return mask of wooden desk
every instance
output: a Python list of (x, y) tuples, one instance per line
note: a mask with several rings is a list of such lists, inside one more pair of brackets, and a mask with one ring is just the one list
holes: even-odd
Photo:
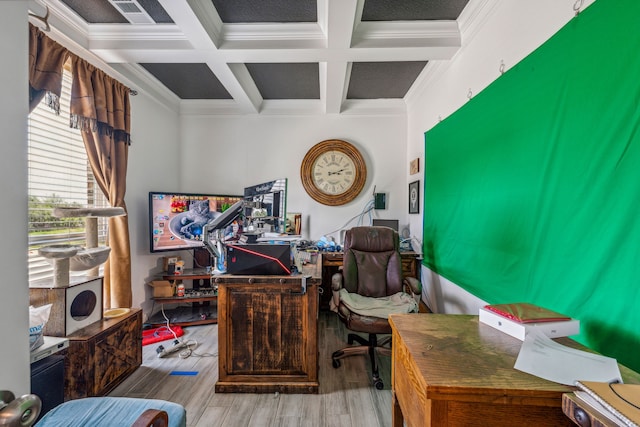
[[(490, 425), (509, 426), (572, 426), (571, 420), (564, 415), (562, 408), (563, 393), (573, 392), (574, 388), (542, 379), (513, 368), (522, 342), (478, 321), (478, 316), (465, 315), (417, 314), (403, 314), (390, 316), (393, 339), (392, 366), (392, 426), (401, 427), (405, 420), (407, 427), (424, 426), (486, 426)], [(586, 348), (568, 338), (555, 339), (562, 344), (581, 349)], [(627, 368), (620, 366), (622, 376), (626, 383), (634, 374)]]

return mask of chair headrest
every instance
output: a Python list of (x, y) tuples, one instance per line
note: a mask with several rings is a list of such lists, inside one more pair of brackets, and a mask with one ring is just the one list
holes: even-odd
[(397, 232), (389, 227), (377, 226), (362, 226), (360, 227), (354, 227), (348, 230), (345, 235), (344, 250), (352, 249), (369, 252), (380, 252), (392, 250), (396, 250), (399, 246), (399, 238)]

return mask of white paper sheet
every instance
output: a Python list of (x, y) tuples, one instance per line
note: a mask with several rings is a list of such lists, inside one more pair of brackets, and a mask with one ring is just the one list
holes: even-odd
[(517, 359), (514, 368), (548, 380), (572, 386), (578, 380), (608, 382), (614, 380), (623, 382), (616, 359), (571, 348), (558, 343), (541, 333), (534, 330), (526, 334)]

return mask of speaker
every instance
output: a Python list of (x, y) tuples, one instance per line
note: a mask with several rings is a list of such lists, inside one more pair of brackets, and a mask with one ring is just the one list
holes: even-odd
[(31, 365), (31, 393), (37, 395), (41, 400), (42, 405), (38, 419), (52, 409), (64, 402), (64, 361), (65, 357), (62, 355), (51, 355), (36, 362)]

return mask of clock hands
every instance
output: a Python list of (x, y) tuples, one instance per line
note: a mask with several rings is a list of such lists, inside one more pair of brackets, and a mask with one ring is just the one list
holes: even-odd
[(334, 175), (339, 175), (345, 170), (343, 167), (343, 169), (333, 172), (332, 171), (328, 171), (328, 174), (329, 176)]

